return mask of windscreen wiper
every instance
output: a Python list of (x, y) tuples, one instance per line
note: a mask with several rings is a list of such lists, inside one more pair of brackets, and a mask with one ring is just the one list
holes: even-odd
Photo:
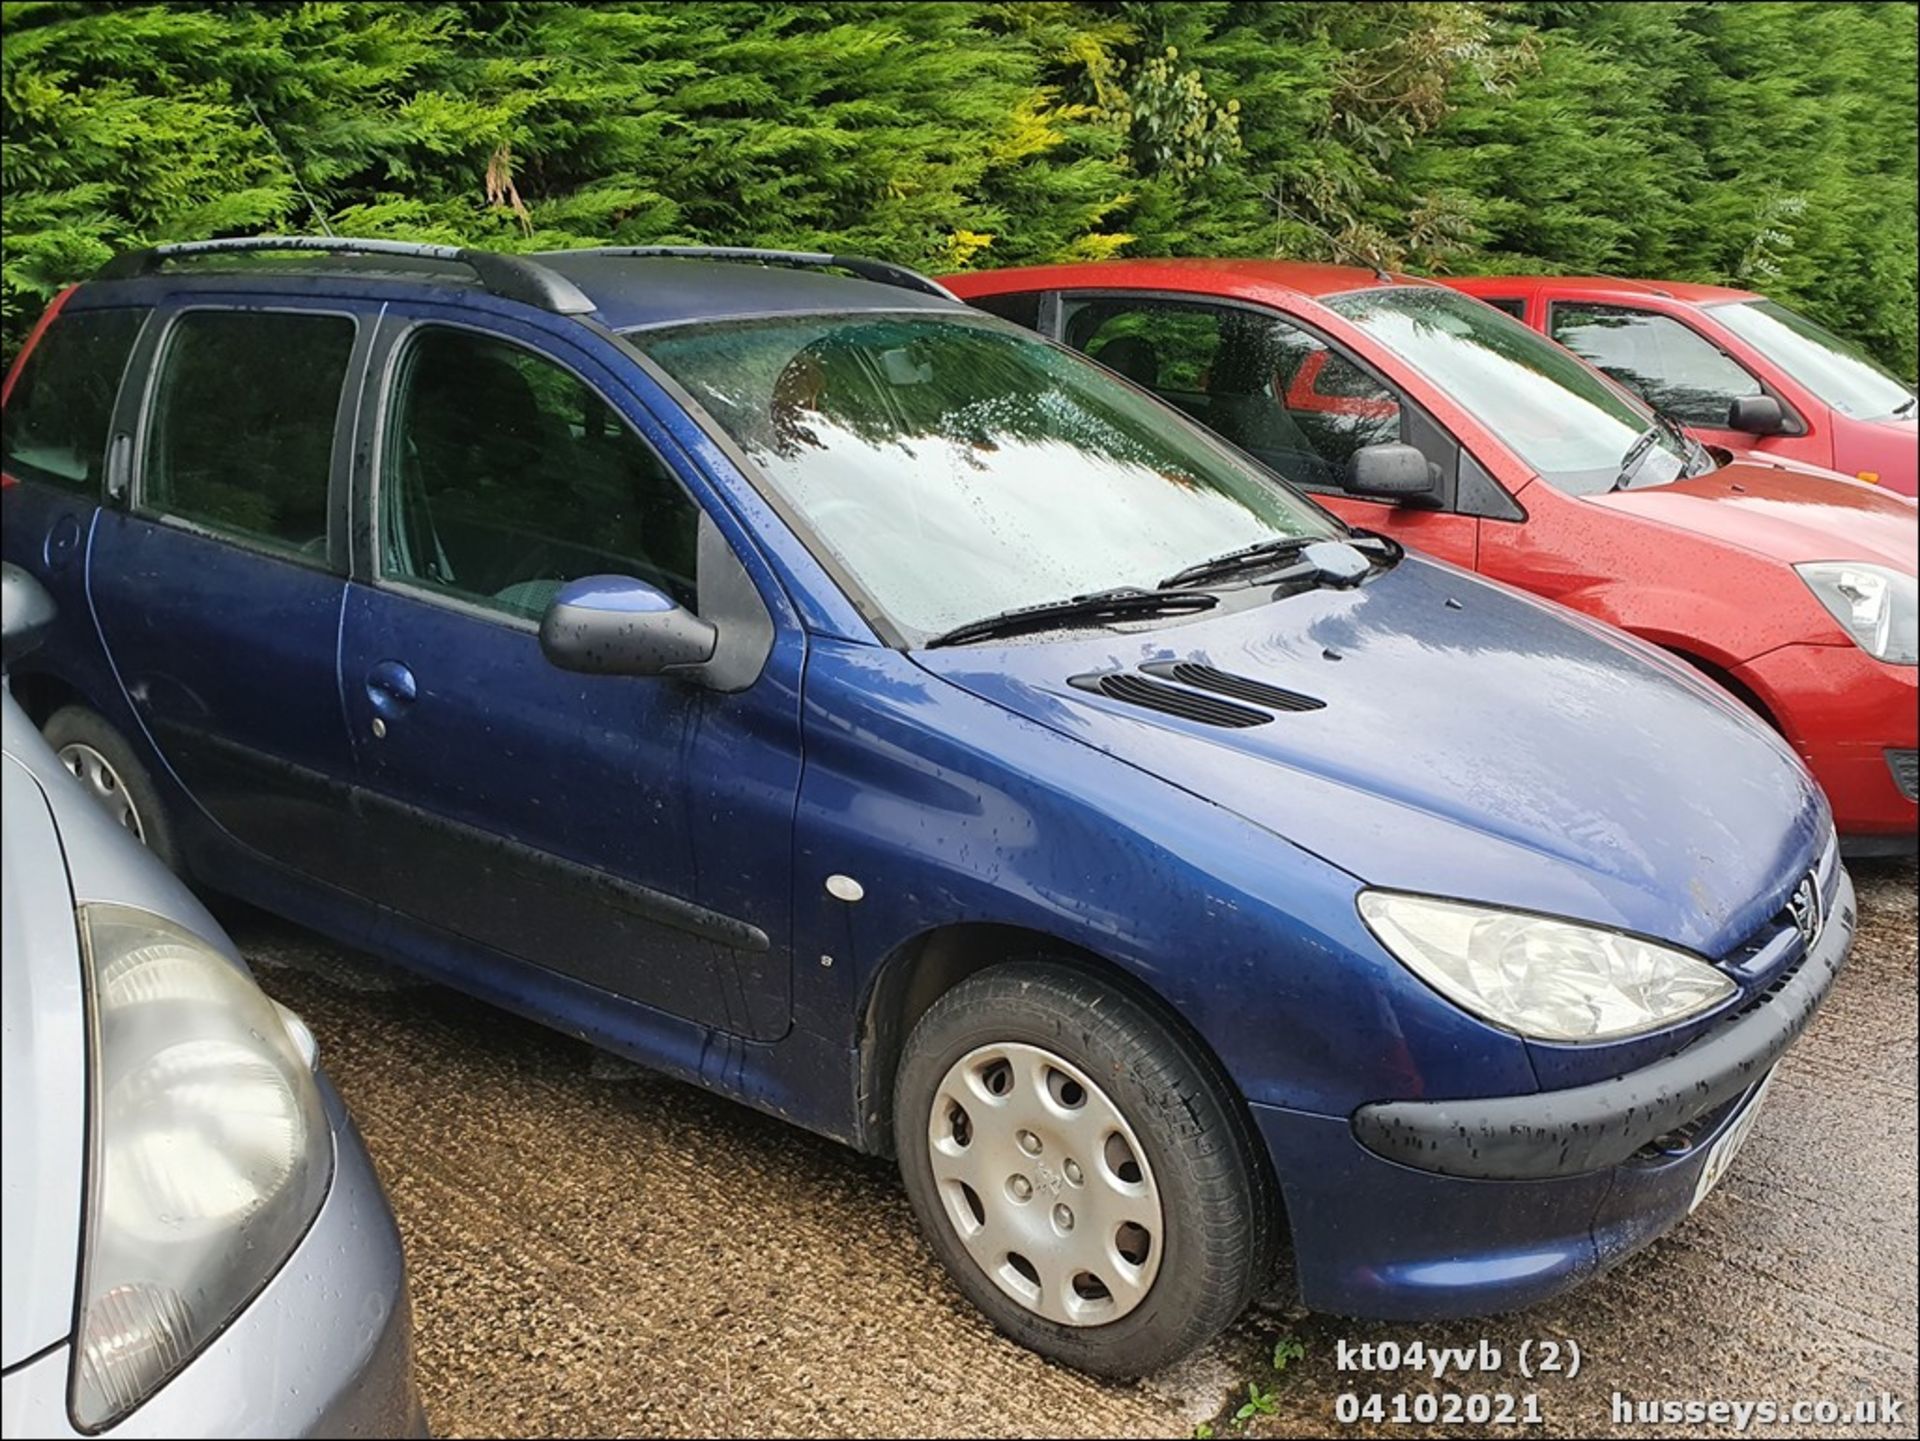
[(1268, 568), (1271, 563), (1288, 559), (1321, 537), (1307, 535), (1274, 537), (1189, 565), (1158, 582), (1158, 590), (1174, 591), (1197, 583), (1238, 573)]
[(1628, 481), (1638, 468), (1639, 464), (1660, 436), (1665, 427), (1657, 417), (1654, 423), (1641, 433), (1624, 453), (1619, 471), (1610, 489), (1614, 491), (1625, 489)]
[(1397, 561), (1404, 552), (1404, 548), (1396, 541), (1384, 534), (1359, 527), (1352, 527), (1343, 539), (1345, 544), (1361, 551), (1379, 555), (1390, 561)]
[(1711, 462), (1711, 453), (1686, 427), (1683, 421), (1668, 411), (1656, 406), (1652, 408), (1656, 419), (1666, 432), (1680, 447), (1685, 473), (1692, 475), (1702, 473), (1692, 468), (1695, 463), (1703, 459)]
[(1137, 588), (1123, 588), (1016, 608), (951, 628), (925, 641), (926, 648), (960, 644), (1032, 631), (1060, 628), (1082, 620), (1128, 619), (1167, 614), (1195, 613), (1211, 609), (1219, 603), (1217, 596), (1199, 591), (1150, 591)]
[(1910, 396), (1890, 413), (1897, 418), (1905, 415), (1914, 409), (1918, 398)]

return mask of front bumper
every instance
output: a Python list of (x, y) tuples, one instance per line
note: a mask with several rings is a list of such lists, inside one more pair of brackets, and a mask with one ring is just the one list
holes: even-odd
[(1913, 751), (1920, 742), (1920, 667), (1885, 665), (1851, 644), (1844, 646), (1786, 645), (1735, 668), (1731, 674), (1764, 702), (1827, 795), (1847, 856), (1912, 854), (1920, 844), (1920, 807), (1899, 781), (1888, 752)]
[[(257, 1297), (190, 1363), (103, 1437), (258, 1436), (423, 1436), (428, 1433), (413, 1377), (411, 1320), (400, 1240), (387, 1202), (360, 1138), (334, 1090), (322, 1077), (320, 1087), (337, 1142), (334, 1181), (321, 1210), (300, 1245)], [(9, 1436), (76, 1437), (68, 1409), (72, 1345), (64, 1344), (7, 1374), (0, 1386), (0, 1431)]]
[(1667, 1231), (1687, 1214), (1712, 1146), (1739, 1122), (1772, 1067), (1808, 1022), (1846, 961), (1857, 919), (1853, 886), (1843, 875), (1822, 935), (1794, 973), (1751, 1002), (1743, 1015), (1671, 1056), (1611, 1081), (1521, 1097), (1364, 1105), (1352, 1117), (1322, 1116), (1267, 1106), (1251, 1107), (1284, 1190), (1301, 1298), (1310, 1307), (1340, 1315), (1417, 1320), (1486, 1314), (1535, 1304), (1597, 1274)]
[(1843, 872), (1827, 926), (1795, 971), (1749, 1003), (1744, 1014), (1662, 1060), (1608, 1081), (1530, 1095), (1443, 1101), (1393, 1101), (1361, 1106), (1352, 1117), (1355, 1136), (1370, 1150), (1388, 1160), (1450, 1176), (1495, 1180), (1535, 1180), (1586, 1173), (1618, 1165), (1657, 1139), (1692, 1122), (1755, 1086), (1794, 1041), (1825, 997), (1846, 960), (1856, 921), (1853, 883)]

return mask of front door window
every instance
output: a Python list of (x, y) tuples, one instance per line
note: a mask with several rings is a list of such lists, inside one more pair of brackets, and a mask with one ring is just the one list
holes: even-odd
[(1402, 407), (1399, 397), (1373, 375), (1311, 333), (1273, 314), (1235, 307), (1148, 298), (1068, 298), (1064, 306), (1068, 342), (1175, 405), (1295, 483), (1311, 489), (1340, 491), (1353, 453), (1363, 446), (1401, 438)]
[(1762, 394), (1760, 382), (1717, 347), (1682, 322), (1668, 316), (1631, 307), (1555, 301), (1551, 308), (1549, 326), (1553, 338), (1682, 423), (1724, 429), (1734, 399)]
[(649, 446), (587, 385), (558, 365), (506, 341), (462, 330), (429, 327), (412, 340), (400, 364), (392, 405), (381, 491), (383, 574), (524, 619), (538, 619), (564, 583), (591, 574), (624, 574), (648, 581), (690, 609), (697, 608), (697, 507)]

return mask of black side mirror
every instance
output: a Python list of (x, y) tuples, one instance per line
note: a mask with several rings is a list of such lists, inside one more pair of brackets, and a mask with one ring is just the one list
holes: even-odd
[(1355, 495), (1386, 500), (1438, 502), (1441, 498), (1439, 473), (1418, 448), (1400, 442), (1384, 442), (1359, 448), (1351, 455), (1346, 490)]
[(1741, 432), (1761, 436), (1770, 436), (1785, 433), (1787, 424), (1783, 408), (1777, 399), (1769, 395), (1739, 396), (1730, 403), (1727, 428)]
[(580, 578), (562, 587), (543, 616), (539, 634), (542, 652), (558, 668), (585, 673), (637, 676), (655, 676), (697, 669), (713, 658), (718, 640), (717, 627), (693, 614), (654, 586), (626, 576), (605, 575)]
[(10, 666), (39, 645), (52, 625), (57, 612), (52, 598), (32, 574), (12, 563), (0, 563), (0, 665)]

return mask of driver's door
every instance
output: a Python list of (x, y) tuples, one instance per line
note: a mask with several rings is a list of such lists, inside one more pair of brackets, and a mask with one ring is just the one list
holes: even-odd
[(356, 491), (358, 545), (341, 634), (341, 682), (361, 778), (357, 803), (393, 865), (374, 900), (448, 933), (692, 1021), (763, 1040), (787, 1029), (792, 810), (798, 784), (800, 631), (783, 625), (757, 683), (727, 695), (682, 680), (577, 674), (554, 668), (538, 645), (538, 620), (561, 583), (591, 573), (639, 576), (697, 611), (720, 536), (677, 467), (687, 464), (634, 395), (583, 345), (528, 324), (419, 307), (390, 309), (362, 408), (367, 475)]

